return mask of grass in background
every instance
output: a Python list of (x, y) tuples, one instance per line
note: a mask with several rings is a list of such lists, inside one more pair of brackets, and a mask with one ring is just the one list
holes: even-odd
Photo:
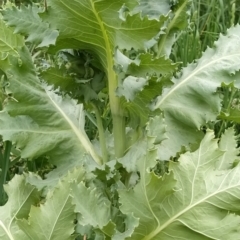
[(190, 21), (188, 29), (182, 33), (175, 45), (172, 53), (172, 57), (174, 61), (178, 61), (182, 62), (182, 66), (185, 66), (189, 63), (201, 57), (202, 52), (206, 50), (207, 46), (212, 47), (214, 42), (218, 39), (220, 33), (226, 33), (227, 29), (236, 24), (240, 22), (240, 0), (193, 0), (192, 5), (190, 11)]

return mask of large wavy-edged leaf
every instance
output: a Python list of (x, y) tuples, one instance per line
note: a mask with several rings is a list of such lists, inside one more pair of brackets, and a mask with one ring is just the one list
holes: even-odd
[(24, 232), (18, 227), (17, 223), (17, 219), (22, 218), (27, 218), (30, 210), (31, 205), (39, 203), (40, 195), (36, 189), (36, 188), (25, 182), (24, 176), (16, 175), (5, 187), (5, 190), (8, 195), (9, 200), (4, 206), (0, 207), (0, 238), (3, 240), (29, 240), (28, 236), (24, 234)]
[(59, 36), (55, 50), (63, 48), (67, 49), (71, 48), (80, 49), (85, 49), (90, 51), (100, 63), (108, 79), (108, 85), (111, 111), (114, 124), (113, 123), (114, 144), (116, 152), (116, 156), (122, 156), (123, 152), (124, 144), (120, 143), (125, 131), (123, 122), (124, 116), (124, 111), (121, 106), (119, 98), (115, 96), (115, 91), (118, 87), (119, 81), (118, 77), (114, 70), (114, 60), (113, 56), (116, 48), (129, 50), (133, 48), (137, 50), (143, 51), (152, 47), (156, 43), (155, 39), (168, 16), (159, 16), (159, 20), (142, 17), (140, 11), (135, 14), (130, 14), (132, 9), (137, 6), (138, 1), (134, 0), (129, 1), (119, 0), (114, 1), (110, 0), (106, 0), (100, 1), (96, 0), (80, 1), (82, 0), (68, 1), (50, 0), (48, 3), (50, 7), (48, 13), (42, 16), (54, 27), (59, 30)]
[(5, 58), (8, 54), (12, 54), (13, 55), (18, 56), (17, 48), (20, 47), (24, 46), (24, 40), (22, 36), (13, 34), (13, 29), (6, 26), (0, 16), (0, 58)]
[[(90, 49), (96, 53), (107, 70), (110, 63), (111, 65), (112, 58), (111, 54), (115, 53), (113, 48), (117, 46), (121, 49), (130, 49), (133, 47), (137, 49), (144, 49), (146, 41), (150, 40), (152, 38), (158, 33), (161, 26), (163, 25), (165, 18), (161, 16), (161, 21), (153, 20), (149, 20), (146, 18), (141, 18), (140, 14), (137, 13), (133, 15), (127, 15), (125, 20), (120, 18), (119, 11), (123, 6), (132, 8), (133, 4), (137, 5), (137, 1), (128, 2), (121, 0), (114, 1), (107, 0), (101, 1), (95, 0), (83, 1), (79, 0), (67, 2), (52, 0), (47, 2), (51, 7), (51, 8), (46, 18), (54, 27), (60, 31), (60, 39), (65, 39), (68, 41), (65, 46), (69, 45), (69, 49), (71, 46), (71, 41), (68, 39), (73, 39), (78, 40), (79, 48)], [(58, 18), (54, 17), (58, 14)]]
[(65, 176), (67, 177), (58, 182), (58, 184), (54, 190), (49, 192), (46, 198), (44, 203), (39, 206), (32, 206), (29, 215), (29, 219), (21, 219), (17, 221), (20, 228), (28, 235), (30, 239), (41, 240), (66, 240), (75, 239), (75, 236), (72, 235), (74, 231), (75, 226), (74, 221), (76, 219), (76, 215), (74, 212), (74, 206), (72, 203), (72, 197), (70, 193), (71, 189), (70, 188), (69, 176)]
[(238, 25), (228, 30), (227, 36), (221, 36), (212, 49), (207, 49), (201, 58), (195, 63), (193, 63), (184, 68), (180, 76), (173, 79), (174, 85), (170, 88), (166, 88), (161, 96), (157, 99), (154, 109), (158, 108), (164, 111), (164, 115), (168, 124), (167, 128), (169, 140), (165, 141), (159, 151), (160, 157), (165, 160), (180, 150), (181, 145), (186, 145), (199, 141), (201, 135), (198, 131), (201, 125), (202, 125), (209, 121), (215, 120), (221, 108), (221, 101), (216, 91), (218, 87), (220, 87), (222, 82), (229, 83), (235, 80), (238, 81), (234, 76), (235, 72), (240, 69), (240, 33), (240, 26)]
[(12, 93), (15, 100), (10, 100), (6, 106), (4, 111), (0, 112), (0, 122), (1, 126), (0, 133), (3, 137), (3, 139), (13, 141), (22, 151), (22, 157), (31, 158), (37, 157), (46, 153), (55, 165), (65, 165), (70, 167), (80, 163), (84, 160), (83, 154), (88, 153), (99, 163), (102, 162), (96, 153), (84, 130), (84, 117), (82, 105), (78, 105), (75, 101), (68, 98), (63, 98), (52, 91), (44, 88), (40, 83), (38, 79), (30, 56), (25, 47), (19, 52), (23, 63), (19, 65), (18, 59), (11, 57), (1, 62), (1, 68), (7, 75), (9, 84), (8, 91)]
[(20, 9), (19, 9), (15, 7), (6, 9), (2, 12), (3, 18), (7, 23), (8, 26), (14, 27), (15, 31), (13, 32), (18, 33), (20, 33), (26, 36), (27, 36), (26, 41), (34, 44), (38, 47), (44, 47), (48, 46), (52, 44), (54, 45), (58, 36), (58, 31), (50, 28), (50, 25), (47, 23), (42, 21), (42, 19), (38, 16), (39, 11), (38, 7), (34, 5), (30, 6), (30, 5), (27, 7), (23, 5), (21, 5)]
[[(165, 239), (163, 240), (181, 239), (185, 240), (192, 239), (200, 240), (215, 239), (223, 240), (227, 239), (232, 240), (239, 238), (240, 226), (240, 216), (236, 214), (240, 209), (239, 205), (240, 195), (240, 178), (239, 176), (240, 166), (229, 170), (218, 170), (215, 165), (224, 153), (219, 148), (213, 132), (208, 131), (205, 137), (202, 141), (198, 150), (192, 153), (188, 152), (181, 156), (178, 162), (171, 162), (169, 168), (170, 172), (162, 177), (156, 176), (153, 172), (149, 172), (149, 162), (155, 161), (156, 155), (149, 152), (145, 157), (140, 160), (139, 169), (141, 175), (141, 179), (139, 183), (133, 190), (127, 191), (124, 190), (120, 191), (120, 201), (122, 205), (121, 210), (126, 214), (132, 214), (139, 219), (139, 225), (131, 237), (126, 239), (136, 240)], [(232, 151), (232, 148), (228, 148), (227, 151)], [(229, 139), (233, 138), (230, 133)], [(231, 159), (224, 160), (231, 162)]]

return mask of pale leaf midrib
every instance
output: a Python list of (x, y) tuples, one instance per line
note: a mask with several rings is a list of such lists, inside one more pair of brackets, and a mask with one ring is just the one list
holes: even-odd
[[(166, 223), (161, 226), (160, 226), (155, 230), (150, 233), (141, 240), (149, 240), (156, 236), (159, 233), (164, 229), (170, 225), (173, 222), (180, 216), (182, 215), (191, 209), (200, 204), (207, 201), (207, 200), (215, 195), (220, 194), (220, 193), (228, 191), (228, 190), (233, 188), (240, 187), (240, 183), (238, 182), (237, 184), (232, 186), (232, 185), (219, 191), (219, 189), (220, 188), (222, 184), (221, 184), (219, 188), (216, 191), (209, 195), (199, 200), (195, 203), (191, 205), (190, 205), (172, 217)], [(222, 183), (225, 181), (223, 179)], [(228, 172), (231, 173), (231, 172), (232, 171)]]
[(161, 108), (161, 106), (167, 98), (183, 85), (187, 82), (193, 77), (203, 70), (204, 69), (214, 64), (215, 63), (224, 59), (230, 58), (230, 59), (234, 57), (235, 56), (240, 56), (240, 55), (238, 52), (237, 54), (233, 54), (226, 56), (224, 56), (215, 60), (211, 62), (207, 62), (209, 63), (201, 67), (197, 70), (192, 73), (187, 77), (183, 80), (177, 84), (173, 86), (173, 88), (158, 102), (154, 108), (154, 109), (159, 108)]
[(154, 218), (157, 223), (158, 226), (160, 226), (160, 224), (159, 220), (155, 214), (150, 204), (150, 202), (148, 198), (146, 186), (147, 185), (146, 182), (146, 168), (147, 170), (146, 163), (146, 159), (144, 159), (144, 176), (142, 176), (144, 180), (143, 189), (144, 194), (148, 207), (150, 210), (150, 211)]
[(46, 90), (46, 93), (48, 96), (52, 104), (57, 110), (70, 127), (75, 135), (77, 136), (77, 138), (81, 144), (82, 144), (85, 149), (93, 158), (97, 163), (101, 165), (101, 160), (97, 154), (96, 154), (92, 144), (91, 143), (87, 136), (81, 129), (76, 127), (74, 123), (69, 118), (65, 113), (51, 97)]
[(19, 205), (18, 209), (13, 216), (12, 216), (10, 221), (8, 225), (8, 229), (7, 229), (10, 234), (11, 234), (10, 227), (11, 229), (11, 225), (13, 221), (16, 217), (18, 213), (21, 209), (22, 207), (30, 197), (35, 189), (33, 186), (32, 189), (27, 196), (20, 206)]
[(63, 204), (62, 205), (62, 206), (56, 218), (50, 233), (48, 239), (51, 240), (54, 230), (58, 222), (60, 216), (63, 211), (65, 206), (66, 206), (67, 202), (70, 197), (70, 195), (68, 194)]

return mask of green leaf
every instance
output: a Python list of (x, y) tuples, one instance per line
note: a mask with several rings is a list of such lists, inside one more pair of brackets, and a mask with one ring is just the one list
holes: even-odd
[(152, 146), (160, 144), (162, 141), (166, 139), (166, 134), (165, 136), (166, 130), (166, 124), (164, 119), (161, 114), (152, 118), (151, 117), (148, 123), (146, 128), (147, 132), (148, 142), (148, 148), (151, 148)]
[(16, 34), (13, 34), (13, 32), (12, 28), (7, 27), (1, 18), (0, 19), (0, 59), (3, 59), (9, 54), (16, 56), (19, 56), (17, 49), (22, 47), (23, 46), (24, 46), (24, 38)]
[(240, 110), (237, 108), (231, 108), (228, 113), (222, 112), (220, 113), (219, 118), (223, 120), (230, 121), (232, 121), (236, 123), (240, 123)]
[[(38, 78), (30, 56), (25, 48), (20, 52), (22, 63), (20, 66), (16, 58), (10, 58), (2, 61), (1, 67), (8, 77), (9, 83), (8, 91), (11, 92), (15, 100), (9, 101), (5, 108), (0, 114), (0, 120), (1, 126), (0, 133), (4, 139), (13, 141), (22, 151), (22, 157), (27, 158), (35, 158), (44, 154), (48, 155), (52, 163), (60, 167), (59, 175), (64, 174), (66, 170), (77, 165), (81, 165), (85, 159), (84, 154), (89, 153), (94, 160), (101, 165), (101, 159), (97, 154), (86, 134), (84, 130), (84, 119), (83, 106), (78, 104), (67, 96), (64, 98), (58, 95), (41, 84)], [(93, 161), (90, 157), (88, 161)], [(65, 163), (68, 159), (68, 164)]]
[(172, 74), (177, 68), (177, 64), (173, 64), (171, 60), (170, 59), (166, 59), (164, 56), (159, 58), (154, 58), (152, 54), (146, 53), (145, 54), (141, 54), (130, 64), (128, 69), (127, 70), (127, 74), (128, 74), (139, 77), (144, 76), (151, 75), (155, 75), (159, 77), (159, 76)]
[(121, 103), (127, 114), (129, 120), (128, 124), (133, 128), (135, 129), (138, 127), (144, 127), (145, 125), (148, 121), (150, 116), (152, 116), (156, 115), (157, 111), (153, 112), (150, 107), (151, 104), (153, 99), (157, 97), (162, 92), (163, 86), (168, 85), (169, 85), (168, 80), (169, 79), (163, 79), (160, 81), (155, 77), (153, 77), (148, 80), (148, 84), (145, 86), (143, 90), (135, 94), (134, 100), (132, 101), (126, 101), (126, 99), (125, 98), (121, 98)]
[(72, 197), (70, 193), (70, 187), (71, 183), (68, 181), (69, 177), (67, 175), (66, 179), (60, 180), (58, 184), (54, 190), (49, 192), (45, 200), (45, 203), (40, 205), (39, 207), (32, 206), (29, 216), (28, 220), (18, 220), (18, 225), (26, 234), (30, 239), (41, 240), (65, 240), (76, 239), (73, 235), (75, 225), (74, 222), (76, 215), (74, 212), (74, 207), (72, 204)]
[[(140, 218), (139, 225), (135, 230), (134, 234), (128, 239), (137, 240), (142, 239), (146, 240), (155, 239), (201, 239), (227, 239), (232, 240), (238, 238), (239, 234), (239, 229), (240, 217), (234, 213), (239, 213), (240, 185), (240, 179), (239, 174), (240, 166), (229, 170), (218, 170), (215, 166), (224, 153), (219, 148), (213, 132), (208, 131), (201, 143), (199, 149), (192, 153), (188, 152), (180, 156), (179, 162), (170, 162), (169, 174), (166, 174), (161, 178), (148, 171), (146, 163), (154, 160), (155, 154), (149, 154), (141, 160), (139, 167), (141, 179), (138, 185), (132, 190), (128, 191), (122, 190), (120, 193), (121, 210), (126, 214), (133, 214), (135, 218)], [(234, 137), (229, 133), (228, 140)], [(232, 147), (225, 149), (232, 152)], [(229, 158), (228, 162), (232, 161)]]
[(2, 13), (3, 14), (3, 18), (7, 23), (8, 26), (15, 27), (15, 33), (19, 33), (24, 35), (28, 37), (27, 38), (26, 41), (34, 44), (38, 47), (47, 47), (52, 44), (53, 45), (54, 45), (58, 36), (58, 31), (50, 28), (50, 25), (47, 23), (42, 21), (38, 14), (39, 10), (37, 6), (33, 5), (27, 7), (23, 5), (21, 5), (20, 9), (14, 7), (10, 9), (10, 8), (5, 9)]
[(117, 49), (115, 56), (115, 61), (118, 74), (119, 81), (118, 88), (116, 92), (118, 96), (125, 96), (121, 100), (121, 104), (126, 113), (129, 118), (129, 125), (133, 128), (141, 127), (145, 125), (152, 113), (149, 107), (152, 100), (156, 98), (162, 92), (162, 88), (164, 85), (168, 85), (168, 76), (173, 74), (172, 73), (176, 70), (177, 64), (173, 64), (170, 59), (165, 59), (165, 57), (157, 58), (153, 58), (153, 55), (147, 53), (138, 55), (134, 61), (130, 59), (118, 50)]
[(135, 98), (136, 93), (137, 93), (142, 90), (143, 90), (144, 86), (147, 84), (147, 80), (144, 78), (139, 78), (131, 76), (127, 76), (129, 77), (125, 78), (123, 83), (118, 89), (117, 93), (121, 96), (121, 95), (125, 97), (127, 101), (132, 100)]
[(168, 0), (164, 0), (160, 2), (157, 0), (139, 0), (139, 5), (134, 8), (132, 12), (134, 13), (137, 12), (141, 12), (142, 17), (143, 16), (147, 16), (150, 19), (154, 19), (158, 20), (160, 15), (166, 15), (169, 13), (170, 9), (169, 1)]
[(75, 212), (80, 213), (81, 217), (78, 219), (80, 224), (84, 226), (89, 224), (95, 228), (99, 228), (101, 229), (106, 225), (107, 225), (111, 218), (111, 203), (94, 188), (90, 187), (89, 188), (85, 187), (83, 183), (79, 183), (81, 184), (73, 184), (72, 187), (73, 204), (75, 204), (76, 205)]
[(30, 210), (31, 205), (36, 204), (39, 202), (40, 195), (39, 194), (35, 187), (31, 186), (30, 184), (26, 183), (24, 176), (17, 175), (5, 186), (5, 190), (8, 195), (9, 200), (5, 205), (0, 207), (0, 238), (3, 240), (14, 240), (16, 239), (21, 240), (25, 240), (29, 239), (19, 227), (17, 224), (17, 219), (23, 218), (27, 218)]
[[(59, 175), (61, 176), (64, 175), (64, 181), (72, 182), (73, 181), (80, 182), (84, 180), (85, 179), (85, 175), (86, 173), (82, 166), (78, 167), (73, 167), (75, 166), (70, 167), (65, 165), (60, 167), (64, 169), (58, 169), (55, 171), (50, 172), (47, 176), (49, 176), (45, 179), (43, 179), (36, 174), (32, 173), (31, 172), (25, 175), (26, 181), (28, 183), (29, 183), (34, 186), (39, 190), (43, 190), (42, 195), (44, 195), (45, 196), (48, 191), (53, 189), (54, 188), (55, 188), (58, 183), (60, 178)], [(71, 169), (70, 172), (66, 170)]]
[(134, 60), (132, 60), (126, 56), (118, 49), (115, 53), (115, 63), (117, 66), (118, 71), (120, 71), (124, 72), (127, 76), (130, 75), (137, 77), (142, 77), (151, 76), (153, 75), (159, 77), (163, 76), (170, 75), (177, 69), (178, 64), (174, 63), (169, 59), (167, 59), (163, 56), (159, 58), (154, 58), (153, 54), (147, 53), (141, 53), (136, 56)]
[(216, 168), (220, 170), (229, 169), (233, 167), (233, 164), (236, 160), (238, 163), (240, 159), (238, 155), (239, 155), (239, 149), (235, 148), (237, 147), (237, 141), (236, 137), (232, 137), (234, 136), (234, 129), (232, 128), (228, 129), (227, 129), (220, 139), (219, 147), (224, 153), (219, 160), (216, 165)]
[(66, 92), (71, 92), (75, 90), (76, 89), (78, 85), (77, 84), (74, 80), (74, 78), (68, 75), (66, 77), (66, 70), (62, 68), (61, 68), (53, 67), (55, 68), (50, 68), (45, 71), (41, 72), (41, 76), (45, 82), (46, 81), (49, 85), (53, 85), (55, 89), (61, 88), (59, 89)]
[(198, 61), (187, 66), (177, 78), (173, 78), (174, 85), (169, 88), (165, 88), (162, 95), (157, 100), (153, 108), (162, 110), (168, 124), (167, 131), (168, 140), (166, 140), (160, 148), (161, 158), (163, 160), (167, 160), (170, 156), (174, 156), (180, 149), (182, 145), (186, 146), (190, 143), (198, 142), (201, 138), (200, 127), (210, 121), (216, 120), (221, 108), (221, 101), (219, 96), (216, 92), (217, 88), (221, 86), (222, 82), (229, 84), (235, 79), (234, 73), (240, 69), (240, 64), (237, 63), (240, 61), (239, 38), (240, 26), (238, 25), (228, 30), (227, 36), (221, 36), (212, 49), (208, 49)]
[(171, 54), (171, 50), (173, 45), (177, 38), (177, 34), (182, 30), (185, 30), (188, 24), (189, 13), (188, 9), (191, 2), (191, 0), (179, 0), (176, 5), (172, 6), (173, 11), (169, 14), (169, 18), (166, 25), (166, 28), (162, 28), (162, 30), (161, 34), (159, 38), (159, 41), (156, 48), (157, 50), (157, 55), (158, 57), (164, 55), (168, 56)]
[(106, 235), (112, 237), (109, 239), (116, 240), (120, 240), (128, 238), (126, 237), (131, 237), (132, 234), (136, 226), (137, 228), (138, 224), (138, 219), (131, 215), (127, 215), (124, 221), (126, 231), (122, 232), (116, 230), (116, 226), (115, 224), (111, 222), (106, 226), (103, 229), (103, 231)]
[[(146, 17), (142, 18), (140, 13), (130, 14), (131, 10), (139, 3), (135, 0), (131, 1), (117, 0), (118, 1), (105, 0), (101, 1), (95, 0), (82, 2), (81, 0), (71, 1), (67, 2), (55, 0), (48, 1), (49, 7), (49, 11), (41, 17), (50, 22), (54, 28), (59, 30), (59, 36), (55, 50), (72, 48), (77, 49), (85, 49), (89, 50), (102, 66), (102, 68), (108, 80), (109, 100), (113, 123), (114, 147), (116, 157), (122, 157), (125, 150), (125, 131), (124, 110), (122, 109), (120, 99), (116, 97), (115, 92), (119, 84), (117, 75), (114, 69), (115, 62), (113, 57), (116, 48), (129, 50), (133, 48), (140, 50), (146, 50), (152, 47), (156, 41), (154, 40), (164, 23), (166, 16), (161, 16), (159, 20), (154, 19), (150, 20)], [(129, 9), (124, 14), (124, 8)], [(62, 17), (56, 18), (57, 14)]]
[[(150, 21), (146, 18), (142, 19), (139, 14), (127, 15), (125, 20), (118, 18), (119, 14), (118, 12), (125, 3), (127, 8), (129, 4), (131, 8), (134, 4), (136, 5), (138, 1), (133, 1), (130, 3), (126, 3), (126, 1), (120, 0), (112, 2), (113, 1), (105, 0), (100, 2), (95, 0), (83, 3), (79, 0), (72, 2), (64, 3), (61, 1), (51, 0), (48, 4), (52, 7), (45, 19), (52, 19), (48, 21), (60, 31), (60, 39), (73, 38), (79, 41), (79, 48), (85, 47), (86, 45), (91, 46), (92, 50), (97, 51), (101, 59), (103, 66), (106, 66), (107, 62), (102, 62), (110, 59), (108, 55), (110, 50), (112, 53), (115, 45), (122, 49), (131, 49), (131, 47), (135, 47), (139, 49), (144, 49), (145, 41), (149, 40), (155, 36), (159, 32), (159, 28), (163, 23), (164, 18), (160, 21), (154, 20)], [(54, 18), (59, 12), (61, 12), (61, 18)], [(70, 29), (65, 27), (71, 25)], [(68, 45), (72, 45), (70, 41)]]
[(154, 149), (156, 144), (157, 145), (161, 143), (165, 138), (166, 140), (165, 131), (166, 125), (162, 116), (161, 115), (153, 118), (150, 118), (149, 122), (147, 123), (146, 132), (147, 138), (143, 138), (139, 137), (138, 141), (134, 144), (131, 147), (127, 153), (123, 157), (118, 160), (126, 169), (129, 173), (138, 171), (137, 166), (140, 158), (141, 160), (143, 156), (145, 156), (148, 149)]

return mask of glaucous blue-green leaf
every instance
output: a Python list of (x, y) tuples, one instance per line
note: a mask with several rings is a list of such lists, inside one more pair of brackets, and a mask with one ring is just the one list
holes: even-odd
[(3, 240), (29, 240), (28, 235), (23, 232), (19, 227), (17, 223), (17, 219), (23, 218), (27, 218), (31, 207), (31, 205), (38, 204), (40, 199), (40, 195), (34, 186), (32, 186), (26, 182), (23, 175), (15, 175), (15, 177), (5, 186), (5, 190), (8, 196), (8, 201), (5, 205), (0, 207), (0, 238)]
[(170, 10), (170, 5), (168, 0), (164, 0), (160, 1), (156, 0), (139, 0), (139, 5), (135, 7), (132, 11), (133, 13), (136, 12), (141, 12), (141, 13), (142, 16), (146, 16), (151, 19), (159, 19), (159, 16), (168, 14)]
[[(49, 192), (47, 191), (51, 190), (56, 187), (56, 186), (61, 178), (59, 177), (59, 173), (64, 174), (64, 177), (65, 181), (71, 182), (73, 181), (80, 182), (84, 180), (85, 178), (86, 172), (84, 168), (83, 170), (83, 166), (75, 167), (72, 164), (72, 167), (67, 167), (69, 166), (62, 165), (60, 170), (50, 172), (47, 178), (43, 179), (38, 175), (34, 173), (29, 172), (28, 174), (25, 174), (25, 178), (27, 183), (29, 183), (34, 186), (39, 190), (43, 190), (42, 192), (42, 196), (44, 196)], [(69, 171), (67, 170), (70, 169)]]
[(210, 121), (216, 120), (221, 108), (221, 101), (219, 96), (216, 92), (223, 82), (228, 84), (235, 80), (238, 84), (238, 81), (233, 74), (240, 69), (240, 64), (237, 63), (240, 61), (240, 43), (239, 38), (240, 26), (238, 25), (230, 29), (229, 29), (226, 36), (221, 36), (212, 49), (207, 49), (201, 58), (195, 63), (190, 64), (180, 73), (178, 77), (172, 79), (174, 85), (169, 88), (165, 88), (161, 96), (158, 97), (152, 109), (161, 109), (164, 113), (165, 119), (168, 124), (167, 129), (167, 135), (169, 139), (165, 141), (159, 150), (160, 158), (166, 160), (175, 155), (177, 151), (180, 151), (181, 145), (187, 145), (190, 143), (198, 142), (201, 138), (200, 127)]
[(240, 159), (238, 155), (239, 155), (239, 149), (237, 149), (237, 137), (233, 137), (234, 135), (234, 129), (232, 128), (224, 130), (226, 131), (222, 135), (219, 143), (219, 147), (224, 153), (219, 160), (216, 165), (216, 168), (221, 170), (228, 169), (232, 168), (234, 163), (235, 162), (239, 162)]
[(58, 89), (62, 90), (66, 92), (70, 92), (74, 91), (77, 87), (78, 85), (74, 80), (74, 78), (68, 75), (66, 75), (66, 70), (62, 68), (54, 67), (55, 68), (50, 68), (45, 71), (41, 72), (41, 76), (49, 85), (53, 85), (56, 89)]
[(155, 145), (159, 145), (162, 141), (166, 139), (166, 134), (165, 136), (166, 128), (166, 124), (163, 117), (160, 115), (158, 116), (153, 117), (155, 118), (150, 118), (149, 122), (147, 123), (146, 130), (146, 137), (141, 136), (141, 135), (137, 137), (137, 141), (131, 147), (127, 153), (123, 157), (118, 160), (126, 169), (129, 173), (132, 172), (137, 172), (138, 170), (137, 166), (138, 164), (139, 159), (142, 159), (143, 155), (144, 157), (149, 148), (150, 149), (155, 148)]
[(23, 34), (23, 35), (27, 36), (26, 41), (34, 44), (38, 47), (46, 47), (50, 45), (54, 45), (58, 36), (58, 31), (50, 27), (49, 23), (42, 21), (38, 14), (40, 10), (37, 6), (33, 5), (27, 7), (22, 4), (19, 10), (17, 7), (7, 8), (2, 12), (3, 18), (6, 22), (8, 26), (14, 27), (14, 32)]
[(81, 225), (88, 225), (88, 224), (96, 228), (100, 228), (101, 229), (106, 225), (107, 225), (111, 218), (111, 204), (109, 200), (98, 192), (96, 188), (90, 187), (88, 188), (84, 186), (84, 182), (77, 185), (73, 183), (72, 187), (71, 185), (72, 190), (73, 202), (76, 206), (75, 208), (75, 212), (80, 214), (81, 217), (77, 219)]
[(101, 160), (87, 136), (84, 130), (84, 119), (83, 106), (68, 97), (62, 97), (40, 83), (27, 48), (23, 48), (19, 53), (23, 63), (19, 64), (18, 58), (10, 57), (1, 62), (1, 69), (6, 73), (8, 85), (7, 90), (12, 93), (14, 100), (9, 99), (4, 109), (0, 114), (0, 120), (1, 126), (0, 133), (3, 137), (3, 139), (12, 141), (22, 152), (22, 157), (27, 158), (35, 158), (44, 154), (48, 155), (52, 163), (59, 167), (57, 170), (59, 175), (64, 174), (66, 170), (79, 164), (81, 165), (85, 159), (84, 154), (89, 153), (91, 156), (88, 161), (96, 160), (100, 164)]
[(0, 18), (0, 58), (3, 59), (9, 54), (11, 54), (15, 56), (17, 56), (19, 55), (17, 49), (24, 46), (24, 40), (22, 36), (13, 34), (13, 29), (6, 26), (1, 17)]
[(21, 219), (17, 221), (19, 226), (26, 234), (30, 239), (41, 240), (71, 240), (75, 239), (74, 234), (73, 236), (75, 226), (74, 221), (76, 219), (76, 215), (74, 212), (74, 206), (72, 203), (72, 197), (70, 193), (71, 189), (70, 187), (69, 176), (65, 178), (60, 180), (55, 189), (49, 191), (47, 195), (44, 203), (39, 206), (32, 206), (29, 215), (29, 219)]
[(173, 64), (171, 60), (165, 58), (164, 56), (159, 58), (153, 58), (153, 55), (146, 53), (141, 53), (133, 60), (130, 59), (121, 52), (118, 49), (115, 54), (115, 63), (117, 67), (118, 77), (119, 82), (118, 87), (116, 92), (119, 97), (123, 96), (124, 98), (121, 99), (121, 104), (129, 118), (129, 125), (134, 128), (141, 127), (145, 125), (152, 113), (149, 107), (152, 100), (158, 96), (162, 91), (162, 87), (169, 84), (168, 81), (170, 75), (176, 70), (177, 64)]
[(126, 237), (131, 237), (131, 236), (134, 231), (135, 227), (139, 226), (138, 225), (138, 219), (137, 219), (132, 215), (127, 215), (125, 219), (124, 220), (125, 230), (127, 231), (122, 232), (118, 231), (115, 224), (111, 222), (101, 230), (106, 234), (104, 235), (110, 238), (108, 239), (115, 240), (120, 240), (128, 238)]
[[(100, 1), (92, 0), (82, 2), (80, 0), (68, 2), (52, 0), (47, 3), (50, 5), (48, 16), (47, 14), (45, 18), (57, 29), (59, 29), (60, 33), (59, 39), (69, 39), (73, 38), (79, 42), (79, 48), (90, 49), (98, 55), (103, 65), (109, 64), (112, 58), (109, 54), (114, 53), (114, 47), (117, 46), (121, 49), (131, 49), (131, 47), (138, 49), (144, 49), (145, 42), (151, 39), (158, 33), (160, 28), (163, 24), (165, 18), (161, 17), (161, 21), (153, 20), (148, 20), (148, 18), (142, 18), (138, 13), (133, 15), (127, 14), (125, 21), (119, 18), (119, 10), (124, 6), (132, 8), (133, 4), (137, 5), (137, 1), (125, 2), (127, 1), (119, 0), (113, 2), (109, 0)], [(71, 46), (71, 41), (68, 41), (69, 49)], [(60, 17), (55, 19), (56, 14)], [(71, 25), (71, 28), (66, 27)]]
[[(139, 169), (141, 176), (141, 180), (133, 190), (121, 190), (120, 195), (121, 209), (124, 214), (133, 214), (135, 218), (140, 218), (138, 226), (131, 237), (125, 239), (138, 240), (163, 239), (167, 240), (178, 239), (217, 239), (222, 240), (227, 239), (232, 240), (238, 238), (240, 229), (239, 227), (240, 219), (238, 213), (240, 209), (238, 202), (240, 198), (240, 179), (239, 174), (240, 166), (230, 169), (220, 169), (215, 166), (223, 156), (224, 152), (220, 149), (212, 131), (208, 131), (201, 143), (198, 150), (192, 153), (188, 152), (180, 156), (179, 162), (171, 162), (169, 168), (169, 173), (160, 178), (149, 170), (149, 162), (153, 162), (157, 155), (150, 152), (143, 158), (139, 161)], [(234, 135), (228, 134), (228, 140), (232, 139)], [(232, 151), (232, 147), (225, 149), (225, 151)], [(231, 163), (231, 158), (223, 160)], [(226, 167), (227, 162), (223, 163)]]
[(134, 60), (133, 60), (126, 56), (119, 50), (118, 49), (115, 53), (115, 63), (118, 67), (118, 71), (121, 71), (127, 74), (127, 75), (131, 75), (137, 77), (142, 77), (151, 76), (153, 75), (159, 77), (168, 75), (174, 73), (177, 68), (178, 64), (174, 63), (169, 59), (168, 59), (164, 56), (157, 58), (152, 55), (153, 54), (147, 53), (143, 53), (137, 54), (136, 52), (137, 55)]
[(122, 158), (125, 148), (124, 144), (125, 126), (125, 120), (124, 122), (125, 112), (121, 105), (120, 99), (116, 96), (115, 92), (118, 86), (119, 82), (118, 76), (114, 70), (115, 64), (113, 56), (114, 56), (116, 48), (129, 50), (133, 48), (139, 51), (145, 51), (151, 48), (156, 43), (155, 39), (168, 16), (159, 16), (159, 20), (142, 17), (141, 13), (131, 14), (131, 10), (139, 3), (135, 0), (131, 1), (115, 0), (117, 1), (106, 0), (100, 1), (96, 0), (80, 1), (82, 0), (70, 1), (49, 0), (48, 3), (49, 5), (48, 12), (41, 16), (55, 28), (59, 30), (59, 37), (54, 50), (74, 48), (77, 49), (84, 49), (92, 53), (95, 59), (99, 61), (107, 77), (111, 112), (113, 121), (113, 128), (115, 155)]
[[(172, 7), (172, 11), (170, 15), (169, 13), (169, 18), (167, 21), (166, 25), (162, 29), (156, 48), (157, 55), (158, 57), (164, 55), (168, 56), (171, 54), (171, 50), (173, 45), (177, 38), (177, 34), (182, 30), (186, 30), (188, 23), (189, 11), (189, 6), (191, 2), (191, 0), (180, 0), (173, 6)], [(152, 0), (157, 3), (157, 0)]]

